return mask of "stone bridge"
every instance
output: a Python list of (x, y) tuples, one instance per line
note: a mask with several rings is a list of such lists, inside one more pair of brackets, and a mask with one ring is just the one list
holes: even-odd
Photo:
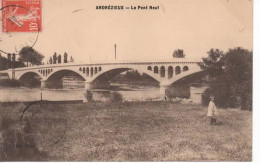
[(46, 87), (46, 82), (54, 82), (61, 79), (65, 76), (72, 73), (82, 79), (85, 83), (85, 89), (91, 89), (92, 84), (96, 82), (107, 82), (111, 78), (116, 75), (128, 70), (136, 70), (141, 73), (145, 73), (157, 81), (161, 87), (166, 87), (179, 80), (192, 74), (202, 71), (198, 64), (201, 61), (191, 61), (180, 59), (175, 59), (178, 61), (147, 62), (122, 62), (104, 63), (78, 64), (74, 63), (58, 64), (54, 64), (44, 65), (29, 67), (10, 69), (4, 71), (0, 71), (0, 73), (8, 73), (10, 78), (14, 78), (18, 80), (23, 80), (23, 78), (30, 78), (36, 76), (41, 80), (41, 86), (42, 88)]

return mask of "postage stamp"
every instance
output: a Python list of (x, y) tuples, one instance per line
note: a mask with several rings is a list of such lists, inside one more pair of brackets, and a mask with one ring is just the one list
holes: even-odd
[(42, 30), (42, 19), (41, 10), (42, 5), (41, 0), (2, 0), (2, 32), (38, 32)]

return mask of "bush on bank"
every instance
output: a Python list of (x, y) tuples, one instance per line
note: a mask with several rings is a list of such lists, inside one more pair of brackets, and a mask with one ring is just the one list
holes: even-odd
[(22, 83), (20, 81), (13, 79), (1, 79), (0, 82), (0, 87), (17, 87), (22, 86)]

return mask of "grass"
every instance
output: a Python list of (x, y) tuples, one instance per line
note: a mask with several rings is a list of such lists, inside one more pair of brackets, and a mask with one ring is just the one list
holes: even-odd
[[(44, 104), (41, 109), (39, 105), (32, 106), (26, 113), (31, 120), (33, 131), (39, 152), (46, 153), (40, 160), (66, 161), (252, 161), (252, 112), (237, 110), (239, 109), (219, 109), (218, 125), (212, 126), (209, 125), (209, 120), (206, 116), (207, 108), (199, 105), (181, 104), (175, 104), (168, 102), (133, 102), (111, 103), (91, 103), (62, 105), (56, 104)], [(57, 139), (57, 143), (53, 144)], [(20, 107), (13, 107), (19, 109)]]

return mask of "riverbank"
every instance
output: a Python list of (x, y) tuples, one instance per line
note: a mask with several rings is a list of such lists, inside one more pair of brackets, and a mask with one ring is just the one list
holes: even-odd
[[(102, 103), (98, 102), (78, 104), (54, 104), (32, 105), (25, 113), (26, 117), (30, 119), (33, 133), (37, 133), (34, 138), (39, 154), (32, 156), (31, 160), (75, 161), (252, 161), (252, 112), (237, 110), (239, 109), (219, 109), (220, 115), (218, 119), (218, 124), (210, 127), (208, 118), (206, 116), (207, 108), (199, 105), (191, 104), (176, 104), (169, 102), (155, 101), (157, 102), (134, 102), (112, 103)], [(19, 120), (26, 105), (21, 104), (6, 106), (0, 106), (2, 115), (6, 117), (9, 115), (12, 119), (12, 126), (19, 126)], [(24, 160), (21, 156), (20, 160)]]

